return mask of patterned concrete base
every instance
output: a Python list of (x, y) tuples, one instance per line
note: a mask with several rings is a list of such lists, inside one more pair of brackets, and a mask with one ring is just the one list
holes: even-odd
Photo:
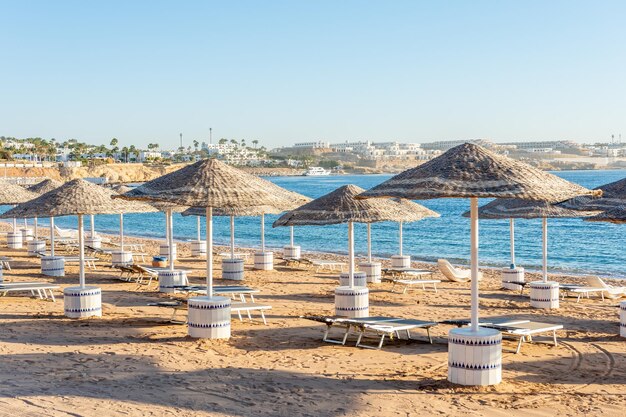
[(244, 260), (236, 258), (237, 259), (229, 259), (227, 258), (222, 260), (222, 278), (230, 280), (244, 280)]
[(559, 308), (559, 282), (550, 282), (536, 281), (530, 283), (530, 305), (535, 308), (548, 309), (555, 309)]
[(116, 251), (111, 253), (112, 259), (112, 265), (125, 265), (132, 264), (133, 262), (132, 252), (126, 251)]
[(619, 305), (619, 335), (623, 337), (626, 337), (626, 301), (622, 301)]
[(299, 259), (301, 255), (301, 247), (299, 246), (284, 246), (283, 249), (284, 253), (284, 257), (287, 258)]
[(369, 317), (369, 290), (365, 287), (358, 287), (352, 288), (344, 286), (340, 286), (335, 289), (335, 315), (353, 318), (358, 317)]
[(525, 272), (523, 267), (517, 267), (512, 269), (510, 268), (502, 268), (501, 273), (502, 287), (509, 290), (518, 291), (520, 290), (520, 286), (507, 282), (525, 282)]
[(100, 237), (96, 237), (90, 238), (92, 237), (88, 237), (86, 238), (85, 239), (85, 244), (86, 246), (90, 246), (94, 248), (101, 248), (102, 246), (102, 240)]
[(40, 256), (37, 254), (45, 252), (46, 242), (42, 240), (30, 240), (32, 241), (27, 242), (27, 254), (29, 257), (33, 257)]
[(391, 258), (391, 263), (393, 268), (410, 268), (411, 260), (410, 256), (400, 255), (393, 255)]
[(188, 306), (189, 310), (188, 317), (188, 335), (195, 338), (222, 339), (226, 339), (230, 338), (231, 304), (231, 299), (224, 297), (215, 297), (211, 298), (205, 297), (197, 297), (188, 299)]
[(41, 258), (41, 272), (43, 275), (57, 277), (61, 277), (65, 276), (65, 261), (64, 257), (60, 256), (45, 256)]
[(207, 252), (207, 245), (206, 241), (200, 240), (202, 241), (192, 241), (191, 244), (191, 254), (193, 257), (197, 257), (206, 258)]
[(370, 263), (366, 262), (359, 264), (359, 268), (366, 274), (366, 281), (369, 283), (381, 283), (381, 262), (372, 262)]
[(19, 232), (8, 232), (7, 235), (7, 247), (11, 249), (20, 249), (22, 248), (23, 236), (21, 231)]
[(176, 291), (176, 287), (179, 287), (185, 285), (190, 285), (187, 278), (186, 271), (180, 270), (158, 270), (159, 288), (159, 292), (168, 293), (173, 293)]
[[(159, 255), (161, 256), (168, 257), (168, 261), (169, 259), (169, 245), (167, 244), (160, 244), (159, 249)], [(177, 260), (177, 245), (175, 242), (173, 245), (173, 260)]]
[(64, 289), (64, 309), (66, 317), (75, 318), (81, 318), (95, 316), (102, 316), (101, 301), (101, 289), (97, 287), (90, 287), (88, 286), (84, 288), (78, 287), (69, 287)]
[(502, 356), (501, 345), (502, 336), (499, 331), (492, 329), (479, 328), (478, 332), (472, 332), (470, 327), (450, 330), (448, 337), (448, 380), (453, 383), (462, 385), (477, 386), (495, 385), (501, 382), (501, 360)]
[[(365, 272), (359, 271), (354, 273), (354, 287), (367, 287), (367, 277)], [(349, 286), (349, 273), (343, 271), (340, 275), (339, 282), (341, 286)]]
[(273, 270), (273, 252), (259, 252), (254, 254), (254, 269), (261, 270)]

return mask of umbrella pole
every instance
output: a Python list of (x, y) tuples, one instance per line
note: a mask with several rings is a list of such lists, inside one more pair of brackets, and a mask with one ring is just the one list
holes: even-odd
[(231, 254), (231, 259), (234, 259), (234, 216), (231, 215), (230, 218), (230, 230), (231, 234), (230, 238)]
[(201, 241), (201, 223), (200, 216), (197, 216), (197, 241)]
[(261, 252), (265, 252), (265, 237), (264, 232), (265, 234), (264, 219), (264, 213), (262, 213), (261, 216)]
[(399, 222), (399, 255), (402, 256), (403, 254), (403, 223), (401, 222)]
[(206, 207), (206, 229), (207, 251), (207, 262), (206, 266), (207, 280), (207, 295), (210, 299), (213, 295), (213, 272), (212, 268), (213, 256), (213, 247), (212, 224), (212, 207)]
[(542, 232), (543, 237), (542, 242), (543, 256), (543, 282), (547, 282), (548, 278), (547, 273), (547, 249), (548, 251), (547, 244), (547, 232), (548, 234), (547, 225), (547, 218), (543, 216), (542, 221)]
[(121, 250), (123, 253), (124, 249), (124, 241), (123, 222), (123, 215), (124, 214), (120, 213), (120, 244)]
[(349, 284), (350, 288), (354, 288), (354, 239), (353, 226), (353, 222), (349, 221), (348, 224), (348, 233), (349, 255)]
[(293, 247), (294, 245), (294, 227), (292, 226), (290, 226), (290, 246)]
[(479, 240), (478, 219), (478, 198), (473, 197), (470, 199), (471, 225), (470, 223), (471, 245), (471, 326), (472, 332), (478, 332), (478, 322), (479, 318), (478, 305), (479, 301), (478, 296), (478, 276), (479, 272), (478, 261), (478, 244)]
[(92, 239), (95, 238), (95, 217), (92, 213), (92, 215), (90, 215), (90, 236)]
[(164, 211), (166, 223), (166, 232), (165, 239), (166, 243), (169, 242), (169, 217), (167, 213), (167, 211), (168, 210)]
[(51, 251), (51, 256), (54, 256), (55, 252), (55, 240), (54, 221), (54, 217), (50, 217), (50, 231)]
[(85, 282), (84, 259), (84, 246), (83, 223), (83, 215), (79, 213), (78, 218), (78, 224), (79, 246), (79, 276), (80, 288), (83, 289), (85, 288)]
[(368, 259), (368, 263), (371, 263), (372, 261), (371, 241), (371, 223), (367, 223), (367, 247)]
[(511, 269), (515, 269), (515, 232), (514, 219), (510, 217), (510, 242), (511, 264)]
[(34, 240), (37, 240), (38, 236), (38, 219), (36, 216), (34, 219)]
[(173, 210), (169, 209), (167, 211), (167, 215), (169, 219), (168, 242), (169, 250), (168, 254), (169, 258), (169, 270), (172, 271), (174, 270), (173, 247), (173, 222), (172, 211)]
[[(17, 223), (16, 218), (13, 218), (13, 232), (16, 232), (17, 228)], [(12, 206), (15, 207), (15, 206), (16, 205)]]

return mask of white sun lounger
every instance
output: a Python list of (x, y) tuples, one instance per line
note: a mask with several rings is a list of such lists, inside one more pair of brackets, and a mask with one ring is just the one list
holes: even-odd
[(408, 279), (392, 279), (393, 285), (390, 291), (394, 292), (396, 285), (405, 285), (401, 293), (404, 294), (411, 286), (421, 285), (422, 289), (426, 291), (426, 284), (432, 284), (435, 293), (437, 293), (437, 289), (436, 285), (441, 282), (440, 280), (430, 279), (432, 280), (412, 279), (414, 280)]
[(254, 311), (258, 311), (262, 318), (264, 324), (267, 325), (267, 322), (265, 316), (265, 311), (273, 308), (269, 305), (262, 304), (251, 302), (253, 303), (239, 302), (231, 303), (231, 312), (236, 312), (241, 322), (243, 321), (242, 312), (246, 313), (250, 321), (252, 321), (251, 313)]
[[(235, 252), (233, 255), (233, 259), (242, 259), (246, 262), (250, 254), (243, 252)], [(231, 253), (229, 252), (221, 252), (217, 254), (222, 258), (227, 259), (231, 259)]]
[(590, 298), (590, 293), (600, 293), (600, 298), (604, 301), (605, 297), (604, 296), (605, 288), (589, 287), (579, 285), (561, 284), (560, 283), (559, 288), (561, 291), (561, 298), (563, 299), (570, 294), (574, 294), (577, 298), (577, 304), (583, 297)]
[(13, 258), (3, 256), (1, 257), (0, 258), (0, 264), (2, 267), (3, 268), (10, 271), (11, 269), (11, 267), (10, 262), (13, 261)]
[(606, 284), (601, 278), (597, 277), (588, 277), (587, 282), (590, 287), (598, 288), (602, 288), (604, 289), (602, 293), (605, 298), (614, 299), (626, 296), (626, 287), (621, 286), (621, 287), (614, 286)]
[[(94, 257), (84, 257), (84, 265), (88, 268), (93, 270), (97, 269), (96, 268), (95, 262), (99, 260), (98, 258)], [(66, 264), (73, 263), (79, 263), (80, 261), (79, 257), (77, 256), (64, 256), (65, 262)]]
[(56, 301), (52, 290), (56, 290), (60, 288), (58, 285), (44, 283), (26, 282), (21, 283), (17, 282), (15, 283), (6, 283), (0, 284), (0, 292), (1, 296), (6, 296), (10, 292), (20, 292), (27, 291), (31, 293), (31, 295), (35, 296), (35, 292), (40, 299), (51, 299), (53, 302)]
[[(454, 267), (450, 262), (445, 259), (438, 259), (438, 266), (443, 275), (449, 280), (455, 282), (467, 282), (471, 281), (471, 270), (467, 269), (463, 269)], [(478, 280), (482, 280), (482, 274), (480, 271), (478, 275)]]
[[(430, 335), (430, 328), (437, 325), (439, 323), (408, 319), (380, 316), (367, 317), (363, 318), (349, 318), (338, 316), (301, 316), (302, 318), (326, 324), (326, 329), (321, 340), (325, 342), (345, 345), (348, 337), (351, 332), (358, 335), (356, 346), (367, 348), (380, 349), (384, 342), (385, 337), (399, 337), (400, 332), (404, 331), (409, 339), (413, 340), (410, 335), (410, 330), (421, 328), (426, 329), (428, 336), (429, 342), (432, 343)], [(362, 344), (362, 338), (371, 336), (380, 337), (377, 347)], [(333, 339), (329, 337), (332, 328), (344, 329), (340, 339)]]
[(344, 269), (347, 264), (343, 262), (333, 261), (318, 259), (311, 259), (310, 261), (312, 265), (316, 268), (316, 273), (321, 271), (325, 269), (330, 271), (334, 271), (338, 269), (338, 270), (343, 272)]

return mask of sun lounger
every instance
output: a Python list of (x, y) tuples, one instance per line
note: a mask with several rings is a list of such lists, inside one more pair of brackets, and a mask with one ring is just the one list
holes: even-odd
[(56, 233), (60, 238), (73, 239), (78, 239), (78, 232), (77, 230), (69, 229), (62, 229), (55, 225), (54, 228)]
[(150, 268), (135, 264), (127, 266), (134, 271), (137, 278), (136, 283), (137, 281), (138, 286), (143, 285), (143, 279), (148, 278), (147, 288), (151, 285), (153, 279), (158, 280), (158, 271)]
[(3, 268), (7, 270), (11, 270), (11, 267), (10, 262), (14, 260), (13, 259), (9, 257), (3, 256), (1, 257), (0, 258), (0, 264), (2, 267)]
[(139, 273), (138, 272), (129, 266), (121, 265), (114, 265), (113, 268), (117, 268), (120, 272), (119, 279), (123, 281), (130, 282), (133, 278), (135, 276)]
[[(408, 339), (411, 339), (410, 331), (415, 329), (422, 328), (427, 331), (429, 342), (432, 343), (432, 339), (430, 335), (430, 328), (437, 325), (437, 323), (418, 320), (389, 317), (379, 316), (360, 318), (349, 318), (338, 316), (322, 316), (309, 315), (300, 317), (310, 320), (322, 323), (326, 325), (326, 329), (321, 340), (325, 342), (345, 345), (348, 337), (351, 332), (357, 334), (357, 339), (356, 346), (367, 348), (380, 349), (384, 342), (385, 337), (391, 338), (395, 337), (399, 338), (400, 332), (405, 332)], [(366, 345), (362, 343), (363, 337), (381, 337), (376, 347)], [(344, 329), (340, 339), (333, 339), (329, 337), (332, 328)]]
[(574, 294), (577, 298), (577, 303), (584, 297), (590, 298), (590, 293), (600, 293), (601, 298), (604, 302), (604, 296), (605, 288), (599, 287), (589, 287), (580, 285), (570, 284), (560, 284), (559, 288), (561, 292), (562, 299), (563, 299), (570, 294)]
[(53, 302), (56, 301), (54, 296), (53, 291), (61, 288), (57, 285), (45, 283), (27, 282), (23, 282), (21, 283), (18, 282), (14, 283), (6, 283), (0, 284), (0, 295), (5, 296), (10, 292), (20, 292), (27, 291), (31, 293), (31, 295), (35, 296), (35, 292), (40, 299), (51, 299)]
[[(433, 272), (429, 270), (416, 269), (412, 268), (387, 268), (382, 271), (383, 272), (390, 276), (383, 277), (383, 280), (392, 282), (393, 285), (390, 291), (393, 292), (397, 285), (403, 286), (401, 293), (404, 294), (411, 286), (421, 286), (424, 291), (426, 288), (426, 284), (432, 284), (435, 292), (437, 292), (436, 284), (440, 283), (441, 281), (432, 278)], [(431, 279), (419, 279), (423, 276), (429, 276)], [(415, 277), (412, 279), (408, 278), (410, 277)], [(405, 277), (407, 278), (400, 278)]]
[(505, 335), (512, 337), (519, 338), (519, 341), (515, 353), (519, 353), (523, 342), (532, 342), (532, 337), (537, 334), (553, 332), (552, 333), (553, 342), (554, 346), (558, 346), (556, 331), (563, 329), (563, 325), (560, 325), (530, 321), (526, 323), (510, 324), (497, 324), (485, 325), (482, 327), (487, 327), (499, 330)]
[(307, 268), (313, 266), (313, 264), (310, 259), (304, 258), (294, 258), (284, 257), (282, 258), (285, 262), (286, 266), (293, 267), (303, 267)]
[[(486, 317), (480, 319), (479, 326), (497, 329), (507, 336), (519, 339), (515, 354), (519, 353), (523, 342), (532, 342), (532, 336), (543, 333), (548, 333), (552, 332), (554, 346), (558, 345), (557, 340), (556, 331), (563, 329), (563, 325), (553, 324), (548, 323), (536, 322), (530, 320), (500, 317), (494, 317), (492, 318)], [(459, 327), (469, 325), (470, 319), (454, 319), (452, 320), (445, 320), (439, 323), (452, 324)]]
[[(242, 302), (246, 302), (246, 296), (249, 296), (252, 302), (255, 302), (254, 295), (261, 291), (245, 286), (214, 286), (213, 289), (214, 293), (218, 295), (228, 296), (234, 299), (238, 298)], [(180, 287), (175, 287), (176, 292), (191, 293), (195, 294), (206, 295), (206, 286), (182, 286)]]
[(312, 265), (316, 268), (316, 273), (321, 271), (325, 269), (330, 271), (334, 271), (338, 269), (339, 271), (343, 271), (347, 263), (342, 262), (325, 260), (317, 259), (311, 259), (310, 261)]
[[(273, 308), (269, 305), (252, 302), (233, 302), (231, 305), (231, 313), (236, 313), (241, 321), (243, 321), (242, 313), (245, 313), (251, 322), (252, 320), (252, 312), (258, 311), (262, 317), (263, 323), (267, 325), (265, 314), (265, 311)], [(174, 309), (170, 322), (181, 322), (174, 319), (179, 310), (187, 309), (187, 305), (186, 301), (177, 301), (170, 301), (149, 303), (148, 306), (169, 307)]]
[(389, 276), (390, 278), (411, 277), (418, 277), (428, 275), (432, 276), (434, 272), (429, 270), (412, 268), (383, 268), (381, 271), (383, 274)]
[(606, 284), (601, 278), (597, 277), (587, 277), (587, 283), (589, 287), (596, 288), (601, 288), (605, 289), (602, 292), (603, 296), (610, 299), (614, 299), (626, 296), (626, 287), (618, 287)]
[[(85, 258), (84, 256), (84, 265), (88, 268), (93, 270), (97, 269), (96, 268), (95, 262), (100, 260), (98, 258), (94, 257), (90, 257), (86, 256)], [(79, 263), (80, 261), (79, 257), (77, 256), (64, 256), (65, 262), (66, 264), (73, 263)]]
[[(233, 259), (242, 259), (246, 262), (250, 254), (243, 252), (235, 252), (233, 255)], [(222, 258), (229, 259), (231, 259), (231, 253), (229, 252), (221, 252), (217, 254)]]
[[(471, 271), (469, 270), (454, 267), (450, 262), (444, 259), (438, 259), (438, 266), (443, 275), (449, 280), (455, 282), (469, 282), (471, 279)], [(478, 279), (482, 279), (482, 273), (479, 272)]]

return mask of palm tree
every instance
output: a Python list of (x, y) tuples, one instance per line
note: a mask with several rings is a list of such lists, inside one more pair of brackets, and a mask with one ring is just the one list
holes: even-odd
[(123, 147), (121, 151), (122, 153), (122, 157), (124, 158), (124, 162), (128, 163), (128, 151), (129, 151), (127, 147)]
[(196, 140), (194, 140), (193, 143), (194, 149), (195, 147), (195, 152), (199, 151), (198, 150), (199, 142)]
[(115, 147), (118, 143), (118, 139), (114, 138), (112, 138), (112, 140), (110, 142), (110, 146)]
[(220, 144), (218, 145), (223, 145), (227, 143), (228, 141), (228, 140), (224, 138), (220, 138), (218, 143)]
[(259, 142), (259, 141), (255, 139), (256, 140), (252, 140), (252, 142), (254, 146), (255, 150), (257, 146)]

